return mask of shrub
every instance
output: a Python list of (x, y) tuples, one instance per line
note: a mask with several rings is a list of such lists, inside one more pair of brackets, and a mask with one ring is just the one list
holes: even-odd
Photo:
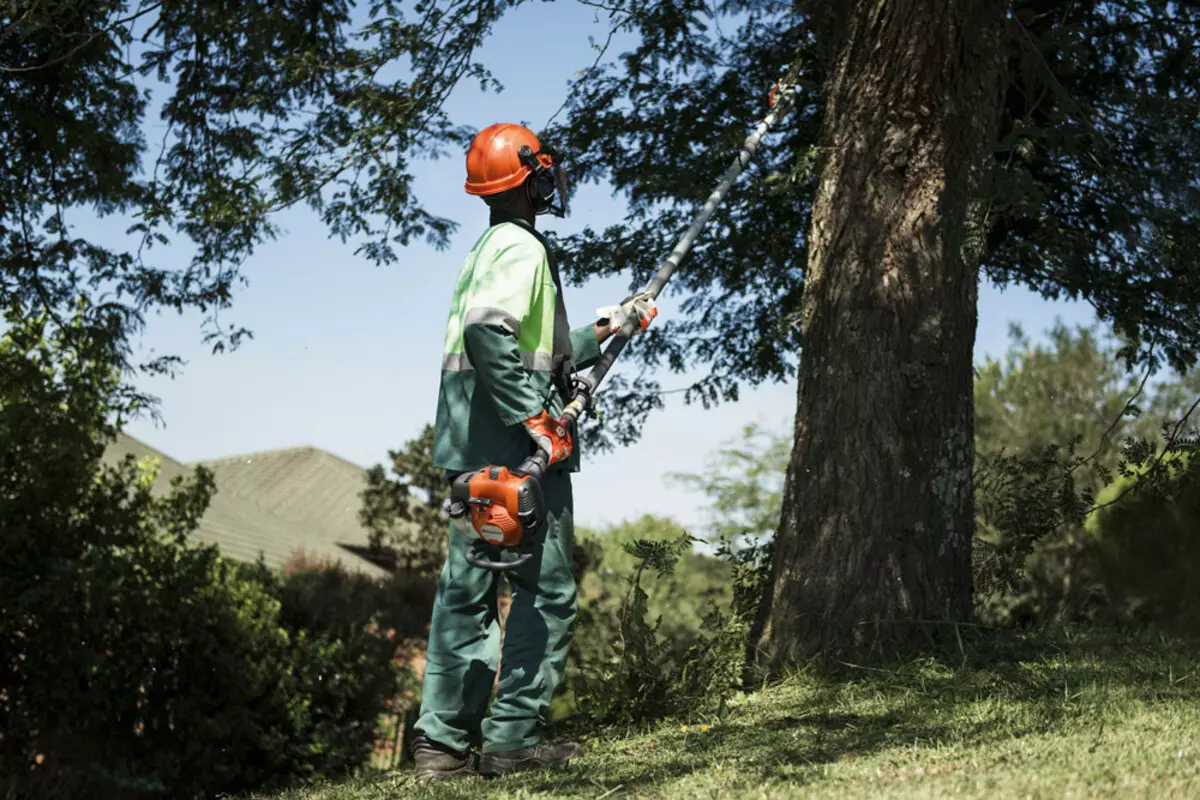
[(15, 797), (103, 797), (114, 791), (183, 798), (291, 783), (301, 779), (344, 772), (365, 761), (364, 730), (373, 727), (395, 677), (383, 680), (391, 658), (378, 631), (350, 636), (305, 612), (286, 582), (260, 566), (225, 562), (213, 547), (198, 547), (188, 541), (214, 490), (211, 475), (201, 468), (190, 480), (175, 480), (166, 495), (153, 494), (154, 467), (127, 461), (104, 467), (100, 460), (122, 417), (139, 407), (140, 399), (121, 390), (110, 320), (84, 307), (74, 320), (55, 327), (42, 320), (10, 317), (0, 345), (0, 574), (0, 795)]
[(344, 772), (366, 763), (377, 744), (381, 713), (400, 710), (401, 695), (417, 682), (407, 665), (414, 640), (423, 638), (431, 616), (435, 582), (421, 575), (399, 573), (382, 580), (345, 570), (342, 566), (319, 562), (303, 562), (286, 569), (276, 588), (281, 601), (280, 623), (310, 644), (296, 668), (308, 675), (312, 694), (312, 709), (305, 738), (324, 755), (323, 775)]
[[(1087, 578), (1078, 557), (1080, 530), (1094, 501), (1089, 483), (1080, 473), (1087, 459), (1077, 453), (1077, 440), (1070, 441), (1065, 448), (1054, 444), (1032, 452), (1016, 454), (976, 452), (974, 468), (975, 538), (972, 552), (976, 615), (987, 624), (1025, 624), (1065, 612), (1072, 595)], [(1075, 602), (1077, 614), (1083, 610), (1083, 603)]]
[(397, 572), (384, 579), (349, 571), (339, 564), (304, 558), (292, 558), (284, 567), (279, 590), (282, 603), (281, 620), (285, 627), (342, 638), (351, 638), (366, 628), (388, 632), (391, 641), (423, 636), (429, 623), (436, 586), (435, 580), (426, 576)]
[(636, 565), (616, 614), (617, 632), (615, 647), (604, 656), (585, 665), (588, 681), (580, 699), (589, 716), (599, 723), (629, 723), (662, 718), (674, 710), (673, 693), (677, 677), (683, 665), (676, 662), (674, 648), (660, 638), (661, 614), (651, 622), (648, 618), (648, 595), (642, 584), (643, 575), (648, 571), (660, 577), (670, 577), (681, 556), (692, 546), (693, 538), (686, 534), (682, 534), (671, 540), (636, 540), (622, 543), (622, 550), (636, 560)]
[(1115, 613), (1123, 618), (1193, 632), (1200, 632), (1200, 620), (1195, 609), (1200, 608), (1200, 462), (1194, 462), (1189, 451), (1169, 452), (1159, 463), (1159, 480), (1146, 480), (1146, 466), (1115, 479), (1097, 498), (1099, 508), (1087, 519), (1088, 549)]
[(671, 521), (647, 517), (595, 537), (582, 537), (593, 568), (584, 578), (568, 686), (592, 724), (639, 725), (664, 718), (718, 715), (742, 685), (748, 635), (763, 576), (765, 545), (737, 550), (722, 546), (718, 559), (691, 551), (696, 539)]
[[(10, 724), (4, 750), (13, 773), (42, 757), (40, 768), (60, 774), (75, 796), (90, 796), (104, 786), (154, 789), (170, 797), (205, 796), (343, 774), (368, 761), (378, 719), (396, 690), (395, 632), (371, 626), (371, 618), (342, 631), (310, 621), (296, 595), (297, 578), (284, 580), (260, 567), (222, 560), (215, 549), (184, 546), (157, 533), (131, 548), (100, 549), (41, 578), (42, 590), (10, 606), (25, 623), (4, 638), (20, 642), (11, 659), (20, 665), (7, 695)], [(47, 604), (53, 611), (33, 610)]]
[[(665, 638), (680, 643), (679, 652), (683, 652), (695, 638), (709, 609), (715, 605), (728, 605), (731, 599), (730, 566), (719, 559), (693, 551), (690, 545), (679, 554), (675, 567), (663, 573), (652, 572), (643, 586), (647, 593), (647, 612), (652, 619), (662, 618), (662, 632)], [(577, 532), (577, 542), (589, 550), (589, 557), (595, 559), (580, 583), (580, 606), (597, 606), (597, 598), (604, 598), (602, 604), (618, 609), (627, 592), (630, 578), (644, 559), (627, 548), (641, 542), (668, 542), (691, 536), (682, 526), (667, 518), (646, 515), (637, 519), (595, 533), (584, 531)]]
[[(639, 567), (640, 559), (625, 548), (640, 541), (669, 541), (688, 536), (685, 530), (671, 520), (649, 516), (596, 532), (579, 529), (576, 533), (575, 563), (579, 590), (578, 613), (563, 693), (581, 697), (590, 692), (601, 664), (611, 661), (620, 648), (620, 616), (630, 591), (630, 579)], [(729, 567), (716, 559), (693, 552), (690, 547), (681, 553), (677, 566), (668, 572), (648, 574), (641, 586), (646, 593), (646, 614), (651, 621), (660, 620), (656, 638), (657, 646), (677, 661), (683, 658), (698, 636), (708, 609), (715, 605), (729, 605)], [(566, 704), (559, 702), (559, 714)]]
[[(35, 766), (58, 775), (71, 793), (85, 796), (103, 786), (140, 787), (182, 796), (257, 785), (311, 771), (303, 756), (288, 749), (297, 740), (304, 708), (300, 681), (293, 673), (289, 635), (277, 624), (278, 602), (265, 585), (221, 558), (213, 548), (188, 547), (183, 541), (211, 489), (203, 477), (159, 500), (148, 492), (154, 475), (127, 461), (118, 468), (103, 468), (70, 514), (26, 515), (24, 530), (10, 528), (2, 604), (6, 675), (3, 698), (8, 724), (3, 746), (4, 771), (17, 776)], [(9, 520), (19, 503), (7, 507)]]

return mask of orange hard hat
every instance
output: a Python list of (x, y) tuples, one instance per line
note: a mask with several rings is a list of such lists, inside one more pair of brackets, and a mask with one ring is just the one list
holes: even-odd
[(531, 168), (523, 163), (519, 153), (522, 146), (528, 146), (546, 168), (550, 168), (553, 162), (550, 156), (542, 153), (540, 142), (530, 130), (520, 125), (511, 123), (496, 123), (482, 130), (473, 139), (466, 156), (467, 178), (464, 188), (468, 194), (482, 196), (497, 194), (520, 186), (531, 174)]

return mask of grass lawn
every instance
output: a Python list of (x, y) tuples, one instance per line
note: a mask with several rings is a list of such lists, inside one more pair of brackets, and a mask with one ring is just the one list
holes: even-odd
[(637, 734), (610, 732), (585, 739), (586, 755), (570, 768), (552, 773), (530, 773), (487, 782), (475, 778), (431, 788), (415, 783), (407, 771), (260, 797), (272, 800), (381, 800), (385, 798), (656, 798), (985, 797), (989, 798), (1200, 797), (1200, 670), (1196, 646), (1163, 639), (1074, 632), (1047, 638), (1008, 634), (950, 661), (927, 660), (888, 670), (848, 666), (835, 680), (799, 674), (740, 699), (722, 720), (677, 720)]

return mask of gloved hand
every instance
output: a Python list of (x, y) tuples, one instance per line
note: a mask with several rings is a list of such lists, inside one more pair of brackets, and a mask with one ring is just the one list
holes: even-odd
[(566, 460), (570, 456), (573, 449), (573, 438), (571, 434), (560, 422), (544, 410), (538, 415), (527, 420), (523, 424), (527, 433), (535, 443), (538, 449), (547, 456), (547, 466)]
[(645, 291), (625, 298), (620, 305), (608, 306), (597, 309), (600, 324), (607, 324), (614, 335), (631, 316), (635, 316), (640, 322), (640, 327), (635, 328), (635, 335), (647, 329), (650, 323), (657, 316), (657, 308), (653, 299)]

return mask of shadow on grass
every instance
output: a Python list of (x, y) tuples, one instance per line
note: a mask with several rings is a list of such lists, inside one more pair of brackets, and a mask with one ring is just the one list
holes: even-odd
[(923, 658), (886, 668), (845, 666), (835, 674), (797, 679), (790, 691), (786, 682), (773, 690), (772, 701), (740, 712), (702, 734), (686, 734), (663, 725), (655, 739), (648, 735), (615, 744), (602, 740), (576, 768), (561, 773), (523, 776), (511, 788), (552, 795), (647, 796), (692, 773), (709, 771), (716, 763), (735, 769), (739, 781), (749, 786), (783, 778), (797, 787), (822, 778), (825, 765), (921, 743), (953, 743), (978, 749), (1000, 741), (1064, 731), (1068, 725), (1089, 725), (1132, 702), (1200, 700), (1200, 675), (1193, 644), (1150, 637), (1129, 637), (1118, 632), (1097, 632), (1073, 638), (1000, 634), (949, 659)]

